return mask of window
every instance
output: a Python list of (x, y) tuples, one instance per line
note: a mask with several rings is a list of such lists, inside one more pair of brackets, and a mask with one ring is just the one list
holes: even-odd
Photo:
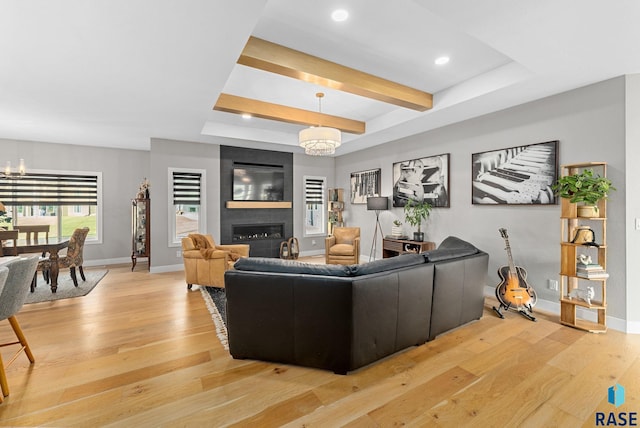
[(169, 215), (169, 246), (176, 246), (180, 244), (182, 238), (191, 233), (205, 233), (206, 228), (205, 219), (205, 210), (206, 204), (204, 199), (205, 193), (205, 170), (198, 170), (169, 168), (169, 178), (170, 182), (169, 189), (170, 210)]
[(49, 237), (70, 237), (76, 228), (89, 227), (90, 231), (87, 237), (87, 241), (101, 242), (101, 221), (100, 216), (102, 201), (102, 173), (90, 172), (32, 172), (16, 179), (0, 179), (0, 199), (8, 209), (4, 219), (10, 218), (10, 224), (18, 229), (20, 225), (36, 225), (46, 224), (50, 225)]
[(305, 205), (305, 217), (304, 236), (326, 235), (326, 216), (325, 195), (326, 177), (316, 177), (304, 176)]

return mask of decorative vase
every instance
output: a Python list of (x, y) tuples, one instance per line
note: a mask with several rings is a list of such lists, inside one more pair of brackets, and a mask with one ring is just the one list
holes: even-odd
[(392, 225), (391, 234), (395, 237), (399, 237), (403, 235), (402, 228), (402, 226), (400, 226)]
[(578, 205), (577, 208), (577, 213), (578, 217), (588, 218), (592, 218), (599, 217), (599, 210), (597, 206), (593, 205)]
[(424, 241), (424, 233), (422, 232), (414, 232), (413, 235), (413, 240), (416, 241), (420, 242)]

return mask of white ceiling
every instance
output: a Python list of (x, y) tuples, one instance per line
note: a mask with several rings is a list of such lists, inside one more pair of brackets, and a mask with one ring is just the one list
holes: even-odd
[[(214, 0), (0, 0), (0, 138), (147, 150), (152, 137), (211, 143), (221, 142), (252, 147), (268, 142), (283, 150), (298, 152), (297, 134), (304, 127), (211, 110), (221, 92), (317, 111), (316, 91), (325, 91), (322, 112), (367, 122), (367, 132), (362, 135), (344, 134), (340, 155), (617, 76), (640, 72), (640, 2), (633, 0), (534, 0)], [(250, 34), (254, 36), (434, 94), (434, 109), (419, 112), (235, 64)], [(339, 7), (349, 10), (349, 20), (339, 23), (332, 22), (330, 12)], [(445, 66), (435, 66), (434, 58), (447, 54), (452, 60)]]

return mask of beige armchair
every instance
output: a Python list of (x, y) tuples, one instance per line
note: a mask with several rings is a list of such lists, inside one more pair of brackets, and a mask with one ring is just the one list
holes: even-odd
[(327, 264), (339, 264), (346, 265), (359, 263), (360, 245), (360, 227), (334, 227), (332, 236), (325, 238), (325, 255)]
[(185, 273), (185, 278), (188, 289), (191, 289), (193, 284), (205, 286), (212, 286), (224, 288), (224, 274), (227, 270), (232, 269), (233, 265), (238, 258), (249, 256), (249, 245), (244, 244), (216, 245), (211, 235), (190, 234), (187, 238), (182, 238), (182, 250)]

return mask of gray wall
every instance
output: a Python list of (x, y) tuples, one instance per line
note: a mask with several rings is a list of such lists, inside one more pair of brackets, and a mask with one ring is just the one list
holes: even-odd
[(102, 172), (103, 210), (103, 221), (102, 244), (86, 243), (84, 257), (90, 265), (92, 261), (100, 263), (114, 263), (130, 261), (131, 251), (131, 199), (135, 197), (139, 187), (144, 177), (149, 177), (149, 154), (145, 151), (99, 148), (93, 147), (0, 139), (0, 159), (17, 163), (20, 158), (24, 158), (28, 170), (85, 171)]
[(204, 144), (162, 139), (151, 139), (150, 165), (151, 169), (151, 211), (152, 271), (156, 272), (183, 269), (182, 258), (176, 254), (180, 248), (179, 244), (169, 246), (169, 238), (168, 219), (170, 202), (169, 197), (169, 186), (168, 167), (178, 168), (201, 169), (206, 170), (206, 232), (212, 234), (215, 239), (219, 239), (220, 211), (219, 207), (220, 193), (219, 183), (220, 171), (220, 145)]
[[(489, 287), (500, 282), (495, 270), (508, 263), (503, 241), (497, 229), (503, 227), (508, 230), (515, 262), (525, 267), (529, 275), (529, 281), (542, 299), (558, 303), (559, 294), (547, 288), (547, 279), (559, 279), (560, 206), (480, 206), (471, 204), (471, 154), (479, 152), (559, 139), (559, 158), (561, 164), (591, 161), (604, 161), (608, 163), (608, 173), (618, 190), (611, 197), (608, 208), (608, 269), (611, 275), (608, 285), (608, 315), (622, 319), (626, 317), (625, 274), (625, 79), (617, 78), (541, 100), (344, 156), (336, 158), (336, 186), (348, 189), (350, 172), (382, 167), (382, 195), (392, 195), (392, 162), (445, 153), (451, 153), (450, 188), (451, 207), (434, 209), (426, 228), (426, 239), (438, 243), (451, 234), (472, 242), (490, 254)], [(353, 206), (347, 203), (346, 207), (352, 219), (351, 223), (361, 225), (363, 252), (368, 254), (376, 217), (362, 205)], [(389, 234), (393, 218), (405, 219), (401, 208), (393, 208), (380, 216), (384, 234)]]

